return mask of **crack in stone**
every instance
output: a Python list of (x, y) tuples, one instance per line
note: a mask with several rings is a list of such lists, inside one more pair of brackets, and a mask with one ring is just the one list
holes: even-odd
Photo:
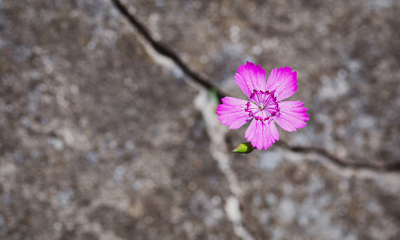
[(185, 74), (189, 76), (195, 81), (205, 88), (208, 89), (215, 89), (217, 93), (219, 100), (227, 95), (219, 89), (213, 84), (209, 81), (205, 79), (198, 74), (193, 71), (185, 64), (183, 62), (178, 56), (178, 55), (168, 48), (152, 38), (148, 31), (143, 24), (138, 21), (133, 15), (129, 13), (128, 9), (122, 4), (120, 0), (111, 0), (118, 9), (127, 19), (143, 36), (158, 53), (171, 59)]
[[(228, 129), (226, 126), (221, 125), (216, 117), (214, 110), (218, 103), (215, 99), (211, 99), (208, 94), (208, 89), (202, 85), (195, 81), (184, 78), (188, 84), (199, 92), (194, 101), (196, 108), (201, 112), (206, 125), (206, 129), (211, 141), (210, 148), (210, 153), (214, 160), (218, 163), (218, 167), (227, 179), (229, 188), (231, 195), (226, 200), (225, 209), (228, 218), (232, 223), (234, 234), (244, 240), (254, 240), (250, 233), (246, 230), (242, 223), (242, 213), (240, 207), (240, 200), (243, 195), (243, 190), (239, 187), (239, 182), (235, 173), (230, 166), (230, 159), (227, 146), (225, 139)], [(143, 46), (148, 55), (159, 65), (173, 71), (179, 67), (176, 63), (166, 56), (161, 54), (150, 45), (142, 35), (135, 34), (139, 41)]]
[[(231, 195), (226, 198), (225, 209), (228, 219), (231, 221), (235, 235), (244, 240), (254, 240), (254, 238), (245, 228), (242, 223), (242, 212), (240, 208), (240, 203), (243, 195), (243, 191), (240, 187), (239, 182), (235, 173), (232, 169), (230, 162), (231, 160), (225, 138), (229, 129), (225, 126), (221, 125), (216, 117), (214, 109), (218, 104), (217, 100), (209, 97), (209, 93), (210, 88), (192, 78), (185, 78), (185, 81), (199, 92), (198, 96), (194, 100), (195, 107), (201, 112), (206, 125), (206, 129), (211, 141), (210, 148), (210, 153), (213, 159), (218, 163), (218, 167), (225, 176), (226, 177)], [(153, 46), (143, 35), (141, 31), (135, 34), (140, 43), (142, 44), (147, 54), (159, 65), (173, 71), (177, 69), (181, 69), (179, 65), (174, 60), (158, 51)], [(183, 70), (189, 77), (192, 76)]]
[(228, 218), (233, 224), (234, 233), (243, 240), (252, 240), (254, 239), (244, 227), (242, 223), (242, 213), (240, 209), (240, 201), (243, 195), (243, 191), (240, 187), (239, 182), (235, 173), (231, 167), (229, 152), (225, 138), (229, 129), (225, 126), (221, 125), (215, 114), (214, 110), (218, 103), (218, 102), (210, 98), (207, 89), (203, 89), (199, 91), (199, 95), (195, 98), (194, 102), (197, 109), (202, 113), (204, 121), (205, 121), (206, 129), (211, 141), (210, 148), (210, 155), (216, 160), (221, 171), (223, 172), (227, 179), (229, 184), (229, 188), (232, 194), (226, 200), (225, 209)]
[(314, 147), (291, 146), (286, 143), (282, 141), (279, 141), (274, 144), (280, 147), (287, 149), (293, 152), (304, 153), (315, 153), (324, 157), (328, 159), (337, 166), (345, 168), (361, 169), (377, 171), (386, 171), (391, 172), (400, 171), (400, 161), (393, 161), (386, 163), (366, 164), (368, 163), (351, 163), (337, 157), (330, 153), (326, 150), (322, 148)]
[[(215, 90), (219, 100), (227, 95), (216, 86), (193, 71), (179, 58), (179, 56), (167, 47), (152, 38), (145, 26), (136, 19), (119, 0), (111, 0), (122, 15), (124, 15), (129, 22), (139, 31), (142, 36), (142, 39), (148, 42), (155, 51), (162, 56), (169, 59), (196, 83), (208, 90)], [(314, 147), (291, 146), (281, 140), (275, 144), (281, 147), (294, 152), (308, 153), (312, 152), (322, 156), (328, 159), (337, 166), (345, 168), (364, 169), (378, 171), (385, 171), (394, 172), (400, 171), (400, 161), (393, 161), (386, 163), (369, 164), (359, 163), (353, 163), (339, 158), (330, 153), (326, 150), (322, 148)]]

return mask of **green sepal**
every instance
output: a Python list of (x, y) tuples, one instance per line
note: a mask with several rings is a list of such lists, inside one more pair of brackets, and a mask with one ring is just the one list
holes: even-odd
[(235, 148), (232, 152), (237, 153), (246, 154), (250, 153), (255, 149), (250, 142), (245, 142), (243, 143), (242, 143)]

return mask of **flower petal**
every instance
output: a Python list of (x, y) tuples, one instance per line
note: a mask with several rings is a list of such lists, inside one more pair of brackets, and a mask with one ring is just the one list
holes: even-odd
[(238, 68), (238, 72), (234, 77), (236, 83), (241, 90), (242, 90), (249, 98), (254, 89), (259, 90), (266, 91), (266, 75), (265, 71), (260, 65), (249, 62), (247, 62), (246, 65), (242, 65)]
[(226, 97), (222, 99), (223, 104), (220, 104), (217, 108), (216, 113), (220, 115), (218, 118), (220, 120), (221, 124), (228, 125), (230, 129), (237, 129), (239, 128), (251, 119), (250, 117), (249, 119), (249, 112), (246, 112), (247, 105), (246, 105), (248, 101), (243, 100), (230, 97)]
[(280, 114), (276, 115), (274, 119), (283, 130), (290, 132), (295, 131), (300, 128), (306, 126), (306, 122), (304, 122), (309, 120), (309, 115), (305, 112), (309, 109), (302, 107), (303, 103), (299, 101), (285, 101), (280, 103)]
[(266, 87), (268, 91), (274, 92), (274, 96), (276, 97), (278, 101), (280, 101), (287, 98), (291, 96), (296, 92), (298, 87), (297, 82), (297, 76), (296, 72), (292, 72), (292, 68), (288, 67), (282, 68), (281, 66), (281, 68), (272, 70), (271, 73), (268, 78)]
[(257, 120), (253, 120), (250, 125), (248, 129), (246, 131), (245, 136), (250, 143), (260, 151), (263, 147), (265, 150), (269, 147), (274, 143), (275, 143), (275, 140), (279, 140), (279, 134), (273, 121), (270, 121), (266, 122)]

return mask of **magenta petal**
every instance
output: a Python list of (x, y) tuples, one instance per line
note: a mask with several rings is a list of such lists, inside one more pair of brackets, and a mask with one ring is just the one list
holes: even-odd
[(279, 133), (276, 127), (274, 122), (272, 120), (269, 124), (270, 134), (271, 132), (272, 139), (274, 139), (273, 143), (276, 141), (274, 140), (279, 140)]
[(217, 107), (216, 113), (220, 115), (218, 118), (222, 124), (231, 126), (230, 127), (230, 129), (238, 129), (248, 121), (250, 120), (249, 117), (249, 112), (245, 111), (247, 107), (247, 101), (230, 97), (226, 97), (222, 99), (221, 99), (223, 103)]
[(305, 112), (309, 109), (302, 107), (303, 103), (299, 101), (285, 101), (280, 103), (280, 114), (277, 115), (274, 119), (283, 130), (291, 132), (303, 127), (306, 126), (306, 121), (310, 120), (309, 119), (309, 115)]
[[(245, 133), (245, 137), (250, 143), (253, 138), (256, 132), (256, 128), (257, 122), (256, 120), (252, 120), (248, 128)], [(254, 144), (253, 146), (255, 146)]]
[(250, 143), (259, 150), (263, 149), (264, 148), (265, 150), (273, 144), (277, 140), (279, 140), (279, 134), (273, 121), (266, 122), (255, 120), (253, 120), (250, 125), (245, 134), (245, 136)]
[(266, 74), (264, 69), (259, 65), (255, 65), (254, 63), (248, 62), (247, 61), (246, 65), (242, 65), (238, 68), (238, 72), (234, 77), (236, 83), (241, 90), (249, 97), (253, 91), (255, 88), (255, 90), (259, 90), (266, 91)]
[(274, 96), (276, 97), (278, 101), (280, 101), (287, 98), (291, 96), (296, 92), (298, 87), (297, 82), (297, 76), (296, 72), (292, 72), (292, 68), (288, 67), (283, 68), (281, 67), (282, 68), (272, 70), (270, 75), (269, 75), (266, 87), (268, 91), (274, 92)]
[(237, 129), (241, 127), (247, 122), (249, 121), (248, 119), (248, 115), (241, 117), (237, 119), (230, 124), (229, 129)]

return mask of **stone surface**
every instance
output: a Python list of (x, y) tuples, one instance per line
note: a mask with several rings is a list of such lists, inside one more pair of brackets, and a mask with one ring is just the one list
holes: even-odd
[[(228, 152), (242, 142), (245, 129), (229, 130), (215, 122), (213, 99), (169, 59), (158, 54), (109, 0), (34, 0), (26, 1), (0, 0), (0, 239), (80, 239), (84, 240), (171, 239), (386, 239), (391, 240), (400, 239), (400, 173), (339, 167), (317, 152), (299, 153), (276, 145), (265, 151), (255, 151), (248, 155), (235, 155)], [(232, 80), (239, 64), (247, 60), (258, 62), (268, 71), (277, 66), (289, 65), (298, 72), (300, 88), (294, 99), (304, 100), (311, 116), (308, 126), (294, 133), (280, 131), (282, 140), (293, 146), (318, 147), (349, 163), (382, 163), (400, 160), (399, 140), (400, 43), (398, 14), (400, 7), (398, 1), (296, 1), (164, 1), (124, 0), (123, 4), (149, 32), (152, 38), (174, 51), (188, 67), (233, 96), (243, 97)]]

